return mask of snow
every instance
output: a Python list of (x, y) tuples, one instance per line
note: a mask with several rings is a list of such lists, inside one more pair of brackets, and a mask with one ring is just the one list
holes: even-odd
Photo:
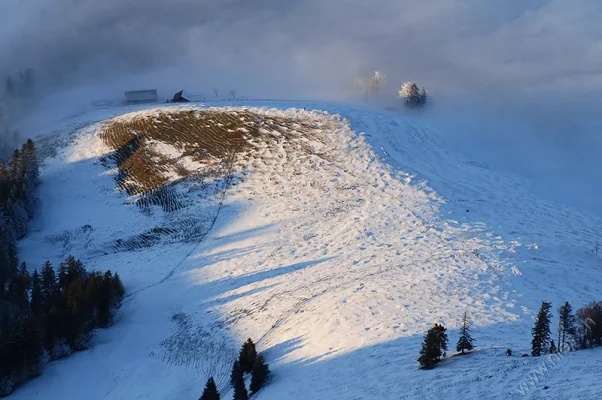
[[(568, 299), (575, 307), (600, 297), (602, 260), (590, 251), (602, 227), (599, 217), (534, 195), (527, 179), (491, 170), (448, 148), (441, 133), (428, 128), (428, 122), (383, 112), (320, 104), (273, 102), (231, 102), (230, 112), (244, 107), (266, 119), (284, 117), (298, 122), (289, 126), (286, 138), (277, 124), (264, 124), (274, 143), (255, 140), (253, 153), (235, 164), (237, 178), (222, 200), (219, 182), (205, 192), (189, 183), (178, 184), (196, 201), (179, 214), (170, 215), (158, 210), (146, 215), (124, 194), (115, 190), (114, 172), (100, 161), (110, 151), (98, 137), (101, 121), (112, 117), (129, 118), (161, 111), (136, 107), (95, 110), (66, 119), (41, 134), (40, 144), (52, 149), (42, 172), (40, 211), (27, 238), (20, 242), (20, 254), (32, 269), (49, 259), (56, 264), (69, 253), (79, 257), (91, 268), (118, 271), (129, 294), (113, 327), (98, 331), (91, 349), (48, 365), (45, 373), (16, 391), (10, 399), (70, 399), (199, 398), (207, 378), (212, 374), (225, 399), (232, 398), (228, 385), (230, 369), (241, 343), (250, 336), (264, 353), (274, 376), (255, 399), (295, 399), (506, 398), (592, 399), (602, 388), (593, 378), (601, 349), (567, 354), (557, 360), (519, 356), (529, 350), (532, 318), (542, 300), (552, 301), (555, 308)], [(464, 309), (470, 313), (477, 350), (471, 355), (448, 357), (433, 371), (419, 371), (416, 360), (423, 333), (436, 321), (446, 325), (453, 349)], [(196, 241), (163, 240), (148, 247), (127, 251), (103, 251), (108, 243), (195, 215), (209, 234)], [(157, 141), (152, 147), (159, 154), (176, 160), (191, 172), (204, 166), (182, 156), (181, 150)], [(543, 364), (548, 370), (527, 381)], [(205, 108), (195, 104), (169, 110)], [(312, 131), (304, 131), (299, 122), (310, 123)], [(514, 357), (504, 356), (507, 347), (513, 349)], [(81, 229), (86, 224), (93, 226), (90, 233)]]

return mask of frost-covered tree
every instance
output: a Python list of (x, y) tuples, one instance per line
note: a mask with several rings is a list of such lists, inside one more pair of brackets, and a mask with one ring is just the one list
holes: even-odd
[(369, 87), (369, 91), (372, 93), (378, 93), (380, 90), (384, 81), (384, 75), (379, 71), (375, 71), (370, 80)]
[(460, 336), (457, 345), (456, 350), (463, 354), (467, 351), (471, 351), (474, 346), (474, 340), (471, 336), (470, 324), (468, 320), (468, 316), (466, 310), (463, 315), (463, 319), (462, 326), (460, 329)]
[(551, 335), (550, 330), (551, 315), (550, 311), (551, 307), (551, 303), (547, 302), (542, 302), (541, 306), (536, 319), (534, 328), (532, 328), (532, 356), (537, 357), (549, 352)]
[(399, 98), (403, 101), (406, 106), (414, 108), (415, 107), (420, 107), (425, 105), (427, 100), (427, 93), (424, 87), (421, 92), (416, 83), (412, 82), (406, 82), (401, 85), (399, 92)]

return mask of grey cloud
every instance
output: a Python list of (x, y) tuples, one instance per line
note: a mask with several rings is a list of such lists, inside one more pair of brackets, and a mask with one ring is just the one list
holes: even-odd
[[(587, 181), (602, 181), (602, 166), (595, 150), (600, 147), (600, 92), (602, 88), (602, 3), (598, 0), (431, 0), (427, 1), (407, 0), (160, 0), (4, 0), (0, 16), (0, 73), (4, 75), (32, 65), (41, 81), (53, 90), (83, 85), (105, 91), (149, 86), (210, 92), (215, 86), (223, 91), (235, 87), (248, 96), (338, 99), (358, 98), (350, 89), (355, 78), (368, 76), (376, 69), (383, 71), (387, 79), (385, 89), (392, 97), (403, 80), (415, 80), (429, 88), (435, 99), (431, 115), (450, 129), (464, 130), (468, 138), (477, 142), (485, 137), (505, 144), (498, 158), (511, 160), (553, 182), (554, 173), (584, 171), (584, 179), (570, 179), (584, 189), (576, 196), (585, 197)], [(528, 154), (546, 154), (553, 163), (544, 167)], [(519, 150), (516, 145), (524, 136), (529, 138)]]
[(322, 90), (327, 83), (332, 91), (339, 90), (356, 74), (382, 68), (395, 84), (407, 77), (429, 82), (431, 87), (441, 90), (481, 88), (540, 87), (559, 85), (570, 79), (585, 86), (593, 80), (600, 85), (599, 72), (602, 65), (601, 31), (598, 20), (602, 13), (602, 3), (595, 0), (519, 0), (499, 2), (471, 0), (435, 0), (427, 2), (408, 0), (361, 1), (357, 0), (305, 0), (301, 1), (267, 0), (250, 1), (140, 0), (126, 1), (25, 0), (20, 2), (12, 1), (5, 7), (1, 48), (6, 55), (4, 69), (9, 71), (11, 66), (40, 65), (54, 78), (69, 82), (69, 76), (84, 80), (107, 79), (122, 73), (149, 73), (180, 63), (188, 68), (191, 78), (196, 70), (207, 79), (222, 81), (242, 72), (258, 82), (257, 90), (275, 80), (289, 80), (297, 85)]

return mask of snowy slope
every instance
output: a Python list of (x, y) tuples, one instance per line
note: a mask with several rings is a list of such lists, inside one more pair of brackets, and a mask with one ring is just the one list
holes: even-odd
[[(259, 343), (274, 373), (270, 384), (255, 397), (259, 399), (306, 399), (493, 398), (590, 398), (602, 388), (592, 378), (600, 350), (580, 352), (548, 361), (549, 370), (531, 384), (522, 385), (545, 360), (519, 357), (529, 349), (531, 319), (541, 300), (552, 301), (555, 308), (565, 299), (577, 306), (600, 297), (602, 261), (591, 253), (591, 245), (600, 235), (600, 218), (532, 195), (527, 181), (488, 169), (451, 151), (441, 137), (423, 122), (391, 113), (325, 105), (256, 102), (235, 104), (267, 117), (282, 117), (314, 124), (318, 132), (314, 137), (301, 134), (288, 144), (279, 130), (272, 129), (275, 146), (257, 144), (253, 155), (236, 163), (237, 183), (226, 191), (223, 203), (209, 193), (193, 211), (218, 219), (206, 238), (196, 243), (170, 242), (134, 251), (103, 253), (95, 250), (112, 240), (153, 228), (166, 214), (143, 215), (122, 193), (115, 191), (114, 172), (99, 161), (109, 150), (98, 137), (99, 121), (134, 109), (113, 108), (89, 112), (61, 122), (41, 142), (49, 153), (42, 175), (40, 214), (27, 238), (20, 245), (21, 256), (33, 267), (48, 259), (57, 262), (67, 253), (80, 257), (90, 268), (118, 270), (130, 294), (112, 328), (98, 332), (93, 349), (49, 365), (44, 375), (19, 389), (11, 398), (174, 399), (199, 397), (207, 377), (212, 374), (227, 399), (229, 370), (241, 342), (249, 336)], [(467, 357), (450, 357), (433, 371), (419, 371), (416, 360), (422, 335), (435, 321), (445, 323), (453, 347), (461, 314), (466, 308), (474, 321), (478, 351)], [(505, 348), (512, 348), (516, 357), (504, 357)], [(86, 223), (94, 229), (84, 233)], [(300, 151), (310, 146), (314, 153)]]

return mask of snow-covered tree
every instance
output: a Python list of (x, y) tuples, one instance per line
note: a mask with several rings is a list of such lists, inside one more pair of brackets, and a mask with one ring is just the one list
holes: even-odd
[(369, 88), (370, 92), (374, 93), (378, 93), (380, 90), (384, 81), (384, 75), (379, 71), (375, 71), (373, 75), (370, 80)]
[(406, 106), (411, 107), (420, 107), (425, 105), (427, 100), (427, 93), (424, 87), (421, 92), (416, 83), (412, 82), (406, 82), (401, 85), (399, 92), (399, 98), (403, 101)]

